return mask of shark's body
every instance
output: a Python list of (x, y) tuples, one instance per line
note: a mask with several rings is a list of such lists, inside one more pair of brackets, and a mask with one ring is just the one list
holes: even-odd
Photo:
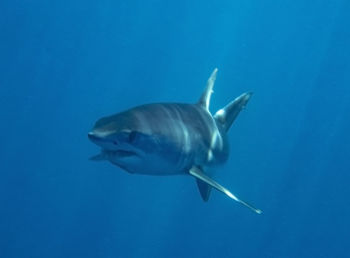
[(98, 120), (89, 135), (91, 140), (102, 148), (101, 153), (91, 159), (96, 160), (108, 160), (128, 172), (136, 174), (165, 175), (188, 174), (195, 177), (202, 197), (207, 202), (212, 187), (213, 187), (258, 213), (262, 213), (245, 202), (239, 199), (226, 189), (210, 178), (204, 173), (205, 169), (225, 162), (228, 158), (229, 150), (226, 133), (241, 110), (249, 100), (251, 93), (244, 93), (212, 116), (208, 109), (213, 86), (216, 78), (217, 69), (215, 69), (208, 81), (207, 86), (198, 103), (194, 104), (170, 103), (158, 103), (139, 106), (117, 114)]

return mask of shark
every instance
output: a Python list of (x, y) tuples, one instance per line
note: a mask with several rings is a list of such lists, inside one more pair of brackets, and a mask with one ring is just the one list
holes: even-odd
[(96, 161), (108, 161), (125, 171), (132, 174), (137, 174), (161, 176), (170, 175), (188, 175), (194, 177), (201, 196), (204, 201), (208, 201), (212, 189), (215, 189), (258, 214), (263, 212), (238, 197), (211, 177), (209, 171), (217, 166), (226, 162), (229, 157), (229, 150), (228, 131), (242, 109), (244, 109), (253, 93), (247, 92), (242, 94), (214, 114), (209, 111), (210, 102), (218, 69), (215, 67), (208, 80), (204, 91), (196, 103), (156, 103), (140, 105), (119, 113), (101, 118), (97, 121), (92, 129), (88, 134), (88, 138), (101, 148), (101, 152), (89, 159)]

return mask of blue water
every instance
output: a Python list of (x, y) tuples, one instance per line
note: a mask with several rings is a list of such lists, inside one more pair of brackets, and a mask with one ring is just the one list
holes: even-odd
[[(230, 1), (163, 1), (157, 0), (139, 1), (28, 1), (0, 1), (0, 257), (222, 257), (350, 257), (349, 238), (350, 222), (350, 135), (350, 0)], [(87, 139), (87, 133), (98, 118), (139, 104), (162, 101), (195, 102), (199, 97), (211, 72), (216, 67), (220, 68), (210, 109), (214, 112), (245, 91), (254, 91), (253, 97), (230, 130), (231, 155), (229, 161), (217, 171), (216, 179), (235, 193), (265, 211), (262, 215), (255, 214), (216, 191), (208, 203), (202, 202), (193, 178), (184, 176), (158, 177), (131, 175), (106, 162), (93, 163), (87, 159), (98, 152), (98, 148)]]

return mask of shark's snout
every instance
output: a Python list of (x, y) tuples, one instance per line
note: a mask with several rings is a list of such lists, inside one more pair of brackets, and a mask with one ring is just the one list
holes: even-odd
[(113, 135), (107, 132), (95, 130), (93, 130), (88, 133), (88, 137), (92, 142), (101, 147), (107, 150), (115, 150), (117, 147), (118, 149), (118, 139), (112, 137)]
[(97, 144), (104, 143), (104, 142), (108, 142), (108, 137), (107, 139), (106, 135), (99, 133), (95, 131), (92, 131), (88, 133), (88, 138), (93, 142)]
[(99, 137), (93, 132), (89, 132), (88, 134), (88, 138), (92, 141), (96, 141), (100, 139), (100, 137)]

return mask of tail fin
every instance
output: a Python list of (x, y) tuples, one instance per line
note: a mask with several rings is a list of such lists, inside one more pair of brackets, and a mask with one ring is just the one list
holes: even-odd
[(217, 111), (214, 117), (216, 120), (218, 122), (223, 126), (226, 131), (228, 131), (234, 121), (240, 112), (246, 105), (253, 93), (249, 92), (248, 93), (244, 93), (231, 102), (223, 108)]

